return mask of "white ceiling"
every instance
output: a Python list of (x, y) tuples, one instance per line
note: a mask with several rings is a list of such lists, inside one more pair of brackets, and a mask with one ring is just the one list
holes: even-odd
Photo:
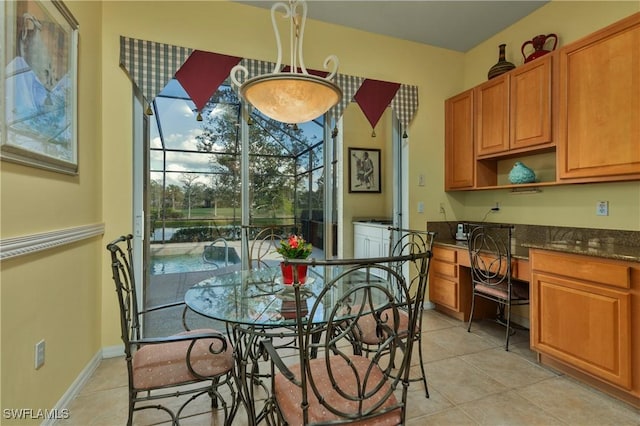
[[(536, 0), (532, 1), (516, 0), (486, 1), (482, 0), (472, 1), (452, 0), (446, 1), (424, 0), (403, 1), (399, 0), (390, 1), (376, 0), (308, 0), (308, 18), (358, 29), (453, 50), (465, 52), (499, 32), (545, 4), (549, 0)], [(240, 3), (270, 9), (275, 1), (267, 0), (255, 1), (235, 0)]]

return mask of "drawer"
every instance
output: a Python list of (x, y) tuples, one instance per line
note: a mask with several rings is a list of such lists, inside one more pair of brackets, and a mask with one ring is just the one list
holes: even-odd
[(588, 256), (571, 255), (554, 252), (535, 250), (535, 254), (531, 256), (532, 261), (531, 268), (536, 271), (541, 271), (564, 276), (569, 276), (575, 279), (594, 282), (621, 288), (629, 289), (631, 281), (630, 267), (624, 264)]
[(433, 274), (438, 274), (456, 279), (458, 275), (458, 269), (456, 264), (444, 262), (434, 258), (431, 260), (430, 273)]
[(531, 273), (528, 260), (518, 259), (512, 262), (512, 275), (517, 279), (523, 281), (529, 282), (531, 278)]
[(433, 253), (433, 258), (446, 262), (453, 263), (457, 263), (457, 251), (453, 249), (449, 249), (441, 247), (434, 246), (432, 251)]
[(454, 282), (435, 275), (431, 275), (429, 281), (429, 299), (431, 302), (443, 305), (457, 311), (458, 309), (458, 284)]

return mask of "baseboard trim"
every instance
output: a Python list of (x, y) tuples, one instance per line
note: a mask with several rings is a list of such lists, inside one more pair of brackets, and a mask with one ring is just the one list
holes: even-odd
[(102, 348), (102, 358), (104, 359), (113, 358), (117, 357), (124, 356), (124, 345), (122, 344), (123, 345), (118, 345), (106, 347)]
[[(93, 374), (99, 365), (102, 359), (102, 350), (99, 350), (85, 367), (67, 390), (56, 404), (52, 411), (55, 413), (60, 413), (64, 410), (67, 410), (73, 400), (77, 395), (88, 380)], [(54, 425), (57, 419), (46, 419), (41, 424), (41, 426), (49, 426)]]

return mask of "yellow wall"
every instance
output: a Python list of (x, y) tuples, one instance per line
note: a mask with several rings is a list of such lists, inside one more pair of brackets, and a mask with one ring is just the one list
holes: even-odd
[[(635, 182), (545, 187), (541, 194), (513, 195), (507, 190), (498, 190), (441, 194), (442, 199), (449, 202), (448, 220), (481, 220), (497, 200), (502, 206), (499, 213), (491, 213), (486, 219), (491, 222), (505, 222), (529, 224), (567, 226), (640, 231), (640, 182)], [(507, 43), (507, 60), (518, 66), (524, 63), (521, 48), (523, 42), (538, 34), (557, 34), (559, 38), (558, 48), (563, 46), (640, 10), (640, 2), (636, 1), (553, 1), (466, 53), (465, 60), (464, 85), (449, 94), (453, 95), (485, 81), (488, 69), (498, 61), (498, 44)], [(609, 216), (596, 216), (596, 203), (601, 200), (609, 201)], [(429, 220), (438, 220), (438, 202), (431, 205)], [(438, 164), (439, 173), (442, 166)]]
[[(100, 267), (104, 256), (101, 237), (2, 261), (0, 265), (1, 333), (2, 349), (1, 408), (52, 408), (101, 347), (100, 308), (100, 293), (105, 281)], [(2, 239), (102, 223), (101, 102), (101, 42), (100, 38), (101, 4), (93, 2), (69, 2), (68, 7), (80, 23), (78, 112), (79, 176), (70, 176), (0, 161), (1, 217), (0, 235)], [(34, 346), (41, 338), (46, 340), (46, 362), (39, 370), (34, 370)], [(41, 423), (42, 419), (30, 423)]]
[[(340, 254), (344, 257), (353, 257), (353, 219), (372, 218), (391, 218), (392, 214), (393, 191), (392, 150), (392, 110), (388, 107), (376, 125), (375, 132), (376, 136), (372, 138), (372, 128), (366, 117), (357, 104), (353, 103), (347, 107), (343, 116), (343, 145), (342, 154), (344, 171), (342, 180), (338, 184), (344, 201), (340, 212), (344, 229), (342, 231), (343, 252)], [(379, 149), (381, 158), (381, 193), (349, 193), (349, 148)]]

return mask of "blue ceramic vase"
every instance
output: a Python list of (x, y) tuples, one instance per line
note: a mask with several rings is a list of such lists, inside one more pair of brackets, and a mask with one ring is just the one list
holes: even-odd
[(512, 169), (509, 173), (509, 181), (514, 184), (532, 183), (536, 181), (536, 177), (534, 171), (529, 168), (519, 161), (517, 161)]

